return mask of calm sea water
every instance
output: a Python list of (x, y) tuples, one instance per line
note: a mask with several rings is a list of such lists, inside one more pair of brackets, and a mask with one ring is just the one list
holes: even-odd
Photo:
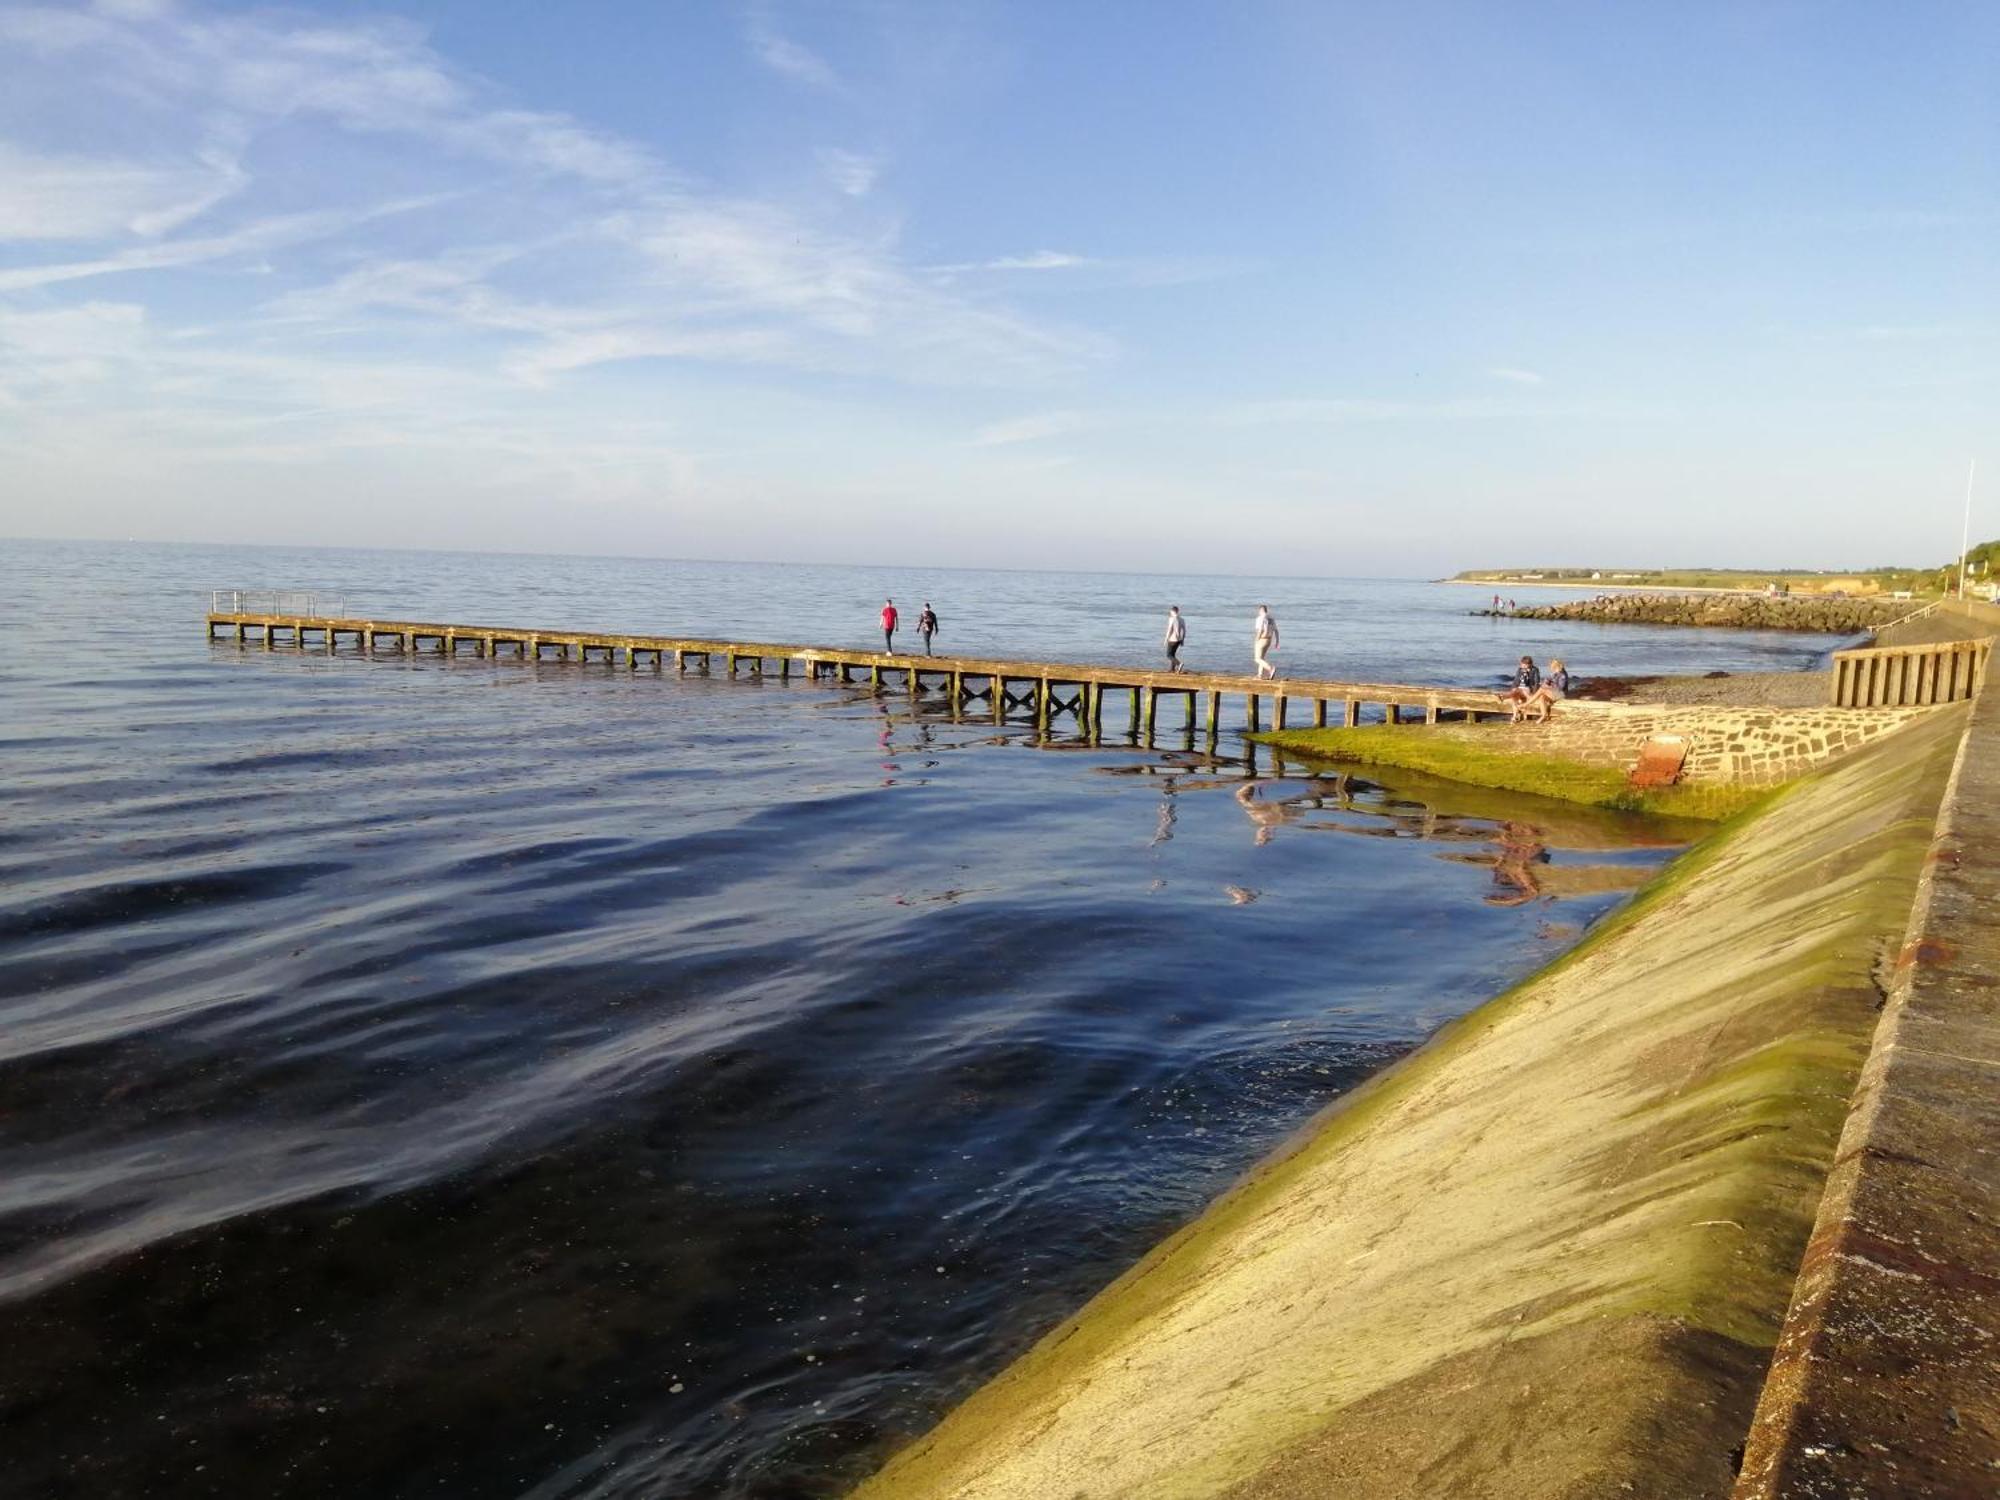
[(820, 686), (466, 659), (373, 660), (203, 643), (207, 587), (322, 586), (373, 614), (868, 643), (882, 596), (939, 609), (945, 646), (993, 654), (1147, 662), (1166, 602), (1189, 613), (1194, 664), (1242, 666), (1255, 604), (1279, 614), (1288, 671), (1445, 683), (1493, 682), (1520, 652), (1564, 654), (1584, 674), (1803, 666), (1830, 641), (1474, 620), (1476, 591), (1415, 584), (779, 567), (628, 560), (0, 543), (0, 1379), (0, 1492), (27, 1495), (825, 1496), (841, 1492), (1348, 1086), (1574, 940), (1688, 831), (1407, 778), (1388, 783), (1254, 764), (1241, 746), (1035, 746), (1029, 725), (954, 720), (943, 706)]

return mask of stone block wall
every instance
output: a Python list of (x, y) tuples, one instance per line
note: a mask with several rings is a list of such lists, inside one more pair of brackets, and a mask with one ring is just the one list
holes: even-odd
[(1656, 735), (1682, 735), (1689, 747), (1681, 779), (1690, 784), (1763, 785), (1784, 782), (1898, 730), (1922, 715), (1948, 710), (1928, 708), (1862, 709), (1769, 709), (1702, 706), (1675, 707), (1567, 702), (1558, 705), (1547, 723), (1441, 726), (1441, 732), (1491, 745), (1501, 735), (1510, 749), (1590, 764), (1629, 769), (1646, 740)]

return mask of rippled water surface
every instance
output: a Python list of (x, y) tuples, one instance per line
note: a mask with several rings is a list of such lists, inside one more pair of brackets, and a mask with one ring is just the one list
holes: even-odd
[(1403, 778), (1390, 785), (1253, 762), (1239, 742), (1035, 746), (1030, 725), (955, 720), (945, 704), (817, 686), (503, 661), (379, 658), (203, 643), (208, 586), (321, 586), (372, 614), (865, 643), (883, 593), (936, 603), (954, 649), (1078, 660), (1148, 660), (1165, 601), (1190, 613), (1194, 664), (1240, 666), (1250, 610), (1268, 600), (1285, 623), (1289, 671), (1437, 682), (1489, 682), (1520, 652), (1567, 654), (1585, 674), (1799, 666), (1827, 641), (1471, 620), (1473, 591), (1390, 583), (1178, 579), (0, 542), (0, 1298), (0, 1487), (24, 1495), (816, 1496), (838, 1494), (1345, 1088), (1569, 942), (1687, 836), (1687, 830)]

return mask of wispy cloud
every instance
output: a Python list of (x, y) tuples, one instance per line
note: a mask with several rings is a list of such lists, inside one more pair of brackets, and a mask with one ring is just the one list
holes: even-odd
[(455, 70), (428, 46), (420, 29), (400, 20), (313, 25), (272, 13), (216, 14), (168, 5), (127, 5), (78, 13), (26, 5), (0, 9), (0, 43), (24, 63), (87, 68), (90, 87), (136, 110), (159, 112), (198, 95), (206, 131), (240, 136), (272, 121), (321, 118), (353, 133), (419, 134), (436, 144), (504, 164), (605, 183), (629, 183), (661, 171), (651, 154), (631, 142), (587, 127), (566, 114), (488, 106), (482, 88)]
[(984, 268), (995, 270), (1025, 270), (1030, 271), (1062, 269), (1089, 264), (1090, 258), (1064, 252), (1042, 250), (1025, 255), (1001, 257), (984, 263)]
[(1536, 371), (1517, 367), (1494, 367), (1487, 371), (1488, 375), (1503, 382), (1524, 386), (1539, 386), (1545, 384), (1545, 377)]
[(881, 171), (879, 159), (860, 153), (837, 148), (823, 147), (818, 150), (816, 155), (823, 172), (831, 184), (841, 192), (854, 197), (866, 196), (873, 188)]
[(840, 78), (825, 60), (781, 31), (767, 7), (754, 5), (747, 15), (748, 39), (753, 55), (765, 66), (787, 78), (830, 93), (841, 93), (843, 87)]
[(1954, 324), (1876, 324), (1857, 327), (1850, 332), (1853, 338), (1870, 342), (1921, 342), (1965, 337), (1970, 331), (1966, 326)]
[(1285, 398), (1238, 404), (1224, 409), (1219, 419), (1230, 425), (1253, 425), (1291, 423), (1312, 424), (1341, 424), (1392, 421), (1438, 412), (1442, 406), (1463, 408), (1467, 403), (1426, 403), (1372, 398)]
[(1052, 411), (1024, 416), (987, 425), (977, 430), (972, 439), (973, 445), (983, 447), (1002, 446), (1036, 441), (1077, 431), (1089, 424), (1085, 414), (1074, 411)]
[(293, 214), (249, 222), (226, 233), (205, 237), (163, 241), (86, 260), (49, 263), (0, 271), (0, 292), (17, 291), (107, 275), (188, 266), (251, 255), (324, 238), (375, 219), (438, 203), (441, 195), (353, 210), (337, 210)]
[(1001, 256), (985, 260), (937, 265), (928, 268), (933, 274), (952, 276), (968, 272), (985, 271), (1003, 272), (1060, 270), (1097, 264), (1091, 257), (1048, 249), (1030, 253)]
[[(818, 220), (812, 207), (730, 197), (671, 171), (643, 146), (565, 115), (515, 107), (438, 55), (418, 28), (395, 22), (306, 23), (277, 12), (226, 13), (153, 4), (75, 12), (0, 6), (0, 90), (14, 67), (73, 79), (80, 129), (120, 112), (155, 136), (158, 165), (129, 166), (113, 155), (48, 157), (11, 145), (0, 159), (0, 232), (67, 243), (64, 257), (0, 268), (0, 293), (50, 292), (70, 282), (211, 268), (210, 288), (236, 287), (239, 323), (221, 318), (219, 337), (317, 346), (422, 344), (495, 379), (540, 387), (587, 368), (649, 360), (691, 360), (952, 384), (1032, 383), (1108, 355), (1105, 339), (1012, 311), (992, 296), (959, 291), (902, 262), (894, 238)], [(345, 153), (376, 151), (382, 176), (450, 191), (379, 203), (351, 203), (347, 180), (261, 167), (255, 181), (237, 163), (268, 158), (282, 127), (284, 152), (315, 130), (348, 136)], [(826, 179), (846, 197), (873, 191), (880, 163), (861, 152), (829, 147), (818, 155)], [(752, 26), (771, 65), (831, 82), (830, 73), (753, 11)], [(202, 215), (221, 220), (208, 233), (176, 236), (171, 230)], [(411, 221), (396, 235), (367, 228), (392, 214)], [(316, 189), (320, 206), (294, 206)], [(282, 199), (290, 212), (257, 211)]]
[(1287, 398), (1244, 403), (1222, 408), (1214, 419), (1229, 427), (1283, 424), (1341, 426), (1413, 421), (1557, 419), (1651, 421), (1670, 416), (1672, 412), (1657, 406), (1607, 400), (1557, 402), (1493, 396), (1465, 396), (1422, 400), (1387, 398)]
[(237, 162), (220, 153), (205, 150), (191, 160), (157, 162), (40, 154), (0, 140), (0, 241), (83, 239), (126, 233), (147, 237), (165, 233), (201, 215), (242, 188), (249, 179)]

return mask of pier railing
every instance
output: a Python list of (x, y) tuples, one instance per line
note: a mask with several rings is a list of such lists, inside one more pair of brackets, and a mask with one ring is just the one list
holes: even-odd
[(1993, 640), (1984, 639), (1898, 647), (1859, 649), (1834, 653), (1832, 704), (1837, 707), (1870, 708), (1944, 704), (1969, 699), (1977, 692), (1987, 667)]
[(267, 615), (319, 619), (344, 617), (347, 612), (344, 596), (309, 590), (244, 589), (216, 589), (211, 591), (210, 613), (214, 615), (231, 614)]

